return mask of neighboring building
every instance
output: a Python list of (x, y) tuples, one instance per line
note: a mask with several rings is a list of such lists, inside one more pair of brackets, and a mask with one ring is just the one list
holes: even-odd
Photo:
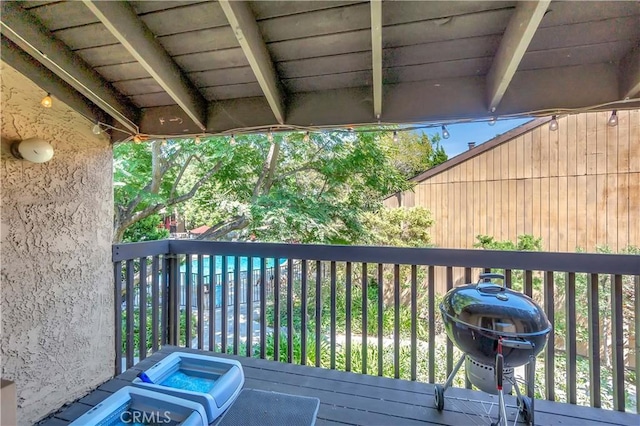
[(202, 226), (196, 228), (188, 231), (189, 238), (193, 239), (198, 237), (206, 232), (210, 229), (210, 227), (206, 225), (202, 225)]
[(468, 151), (412, 179), (416, 182), (415, 190), (397, 194), (385, 200), (385, 207), (422, 206), (430, 210), (435, 221), (431, 238), (436, 246), (446, 248), (472, 248), (479, 234), (492, 236), (496, 239), (515, 241), (518, 235), (529, 234), (543, 238), (543, 249), (549, 251), (572, 252), (579, 248), (593, 252), (597, 246), (607, 246), (616, 252), (630, 245), (640, 246), (640, 110), (617, 111), (618, 125), (613, 127), (607, 125), (611, 112), (594, 112), (559, 117), (557, 131), (549, 130), (549, 118), (533, 120)]

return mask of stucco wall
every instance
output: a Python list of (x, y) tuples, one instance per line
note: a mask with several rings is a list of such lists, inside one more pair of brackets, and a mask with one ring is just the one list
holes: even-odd
[[(38, 104), (45, 93), (23, 76), (2, 62), (1, 67), (1, 135), (2, 139), (1, 180), (1, 343), (0, 348), (2, 377), (17, 383), (19, 425), (31, 424), (103, 382), (111, 376), (114, 357), (113, 302), (111, 254), (112, 219), (112, 152), (108, 139), (91, 133), (92, 123), (55, 99), (52, 109), (44, 109)], [(55, 150), (54, 158), (46, 164), (35, 164), (15, 159), (7, 153), (10, 142), (36, 136), (50, 141)]]

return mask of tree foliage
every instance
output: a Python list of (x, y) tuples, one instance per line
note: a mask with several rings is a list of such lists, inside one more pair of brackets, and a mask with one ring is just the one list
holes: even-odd
[(474, 244), (474, 247), (479, 248), (494, 250), (526, 251), (542, 251), (542, 238), (537, 238), (529, 234), (517, 235), (517, 242), (507, 240), (505, 241), (497, 241), (494, 237), (486, 235), (477, 235), (476, 238), (479, 241)]
[(169, 237), (169, 231), (163, 227), (159, 226), (162, 224), (162, 217), (157, 214), (153, 214), (136, 222), (125, 230), (123, 237), (124, 242), (150, 241), (163, 239)]
[(387, 246), (412, 247), (422, 247), (429, 246), (431, 242), (430, 235), (430, 229), (433, 224), (433, 220), (429, 211), (423, 207), (401, 208), (382, 209), (376, 212), (368, 212), (364, 215), (366, 227), (369, 231), (363, 242), (370, 245)]
[(381, 142), (387, 151), (394, 166), (408, 179), (413, 177), (448, 160), (448, 157), (440, 143), (440, 135), (436, 134), (430, 138), (423, 132), (419, 134), (412, 132), (406, 132), (402, 131), (395, 134), (391, 133), (384, 134), (381, 138)]
[(124, 144), (116, 146), (114, 153), (114, 170), (116, 210), (114, 224), (116, 241), (122, 240), (126, 229), (137, 222), (175, 205), (193, 226), (207, 225), (211, 228), (202, 238), (213, 239), (228, 238), (231, 233), (240, 238), (252, 233), (264, 241), (285, 241), (347, 243), (358, 241), (363, 233), (362, 213), (377, 209), (385, 195), (412, 187), (390, 160), (376, 133), (346, 134), (342, 132), (314, 133), (308, 142), (301, 133), (278, 133), (271, 140), (264, 135), (249, 135), (238, 137), (233, 145), (224, 137), (205, 138), (198, 145), (192, 140), (153, 141), (147, 144)]

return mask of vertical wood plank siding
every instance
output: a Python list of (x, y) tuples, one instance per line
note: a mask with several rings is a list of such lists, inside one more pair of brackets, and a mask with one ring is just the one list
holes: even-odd
[[(400, 199), (404, 207), (421, 206), (430, 210), (435, 223), (431, 230), (432, 241), (435, 246), (445, 248), (472, 248), (478, 234), (487, 234), (499, 240), (515, 241), (518, 235), (529, 234), (543, 238), (543, 251), (575, 252), (578, 248), (593, 252), (597, 246), (607, 246), (615, 253), (631, 245), (640, 246), (640, 129), (640, 110), (618, 111), (618, 127), (606, 126), (611, 111), (585, 113), (560, 117), (558, 130), (552, 133), (546, 123), (416, 183), (414, 192), (408, 191), (399, 196), (391, 196), (385, 202), (386, 207), (398, 207)], [(437, 279), (436, 285), (440, 291), (444, 289)], [(463, 277), (455, 275), (456, 284)]]

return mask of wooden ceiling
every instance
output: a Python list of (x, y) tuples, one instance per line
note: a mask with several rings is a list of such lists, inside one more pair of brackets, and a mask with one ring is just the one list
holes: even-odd
[(84, 1), (2, 1), (2, 59), (92, 120), (114, 124), (132, 133), (171, 135), (229, 132), (250, 128), (343, 126), (370, 123), (442, 122), (519, 114), (542, 115), (605, 104), (607, 109), (637, 106), (637, 102), (610, 103), (640, 97), (640, 2), (634, 1), (529, 1), (250, 1)]

